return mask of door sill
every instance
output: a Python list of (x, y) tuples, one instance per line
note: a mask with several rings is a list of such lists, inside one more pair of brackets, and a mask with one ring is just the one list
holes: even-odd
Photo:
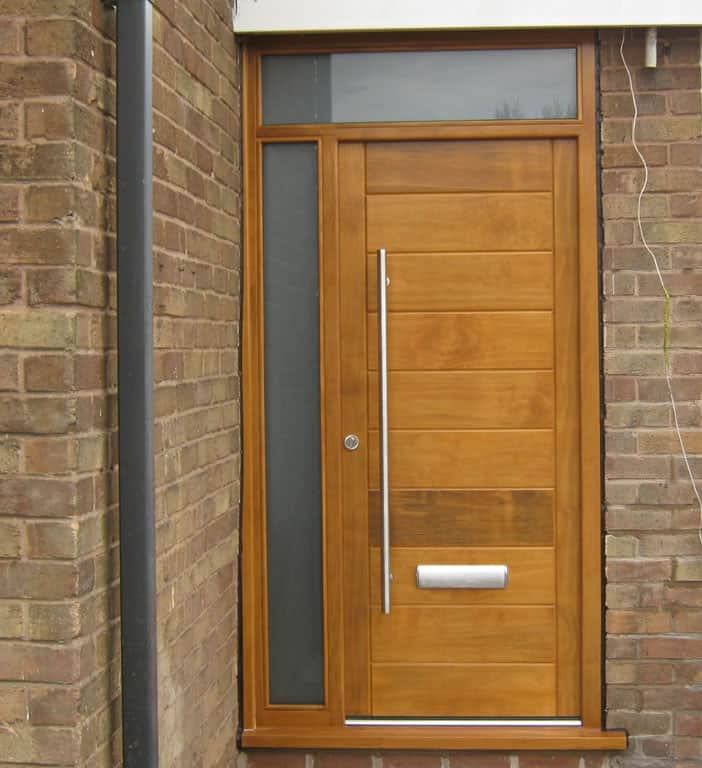
[(600, 729), (569, 725), (518, 725), (453, 724), (449, 726), (432, 724), (422, 725), (416, 722), (405, 724), (360, 724), (306, 728), (279, 726), (244, 729), (241, 736), (242, 746), (246, 748), (339, 749), (488, 750), (499, 751), (518, 750), (624, 750), (628, 747), (626, 731), (605, 731)]

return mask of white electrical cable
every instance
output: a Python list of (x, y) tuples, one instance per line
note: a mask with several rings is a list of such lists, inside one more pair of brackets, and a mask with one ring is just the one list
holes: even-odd
[[(669, 307), (670, 296), (660, 269), (657, 258), (648, 243), (643, 230), (641, 209), (643, 197), (647, 189), (649, 177), (649, 167), (636, 141), (636, 130), (638, 118), (638, 106), (631, 72), (625, 57), (624, 48), (626, 29), (623, 29), (620, 47), (620, 57), (627, 74), (633, 106), (632, 133), (632, 145), (643, 166), (644, 172), (644, 178), (638, 195), (637, 210), (637, 222), (641, 240), (654, 265), (666, 302)], [(677, 436), (682, 456), (699, 509), (698, 537), (702, 545), (702, 500), (689, 460), (679, 423), (676, 399), (673, 394), (671, 368), (667, 345), (664, 339), (664, 372)], [(664, 328), (664, 338), (667, 333)]]

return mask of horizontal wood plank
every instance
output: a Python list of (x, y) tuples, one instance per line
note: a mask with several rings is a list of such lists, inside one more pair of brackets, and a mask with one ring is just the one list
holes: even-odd
[[(532, 549), (516, 548), (428, 548), (424, 547), (413, 548), (392, 548), (391, 554), (392, 584), (392, 606), (407, 605), (437, 605), (499, 604), (547, 605), (555, 602), (555, 557), (553, 548), (536, 548)], [(508, 586), (503, 589), (419, 589), (416, 582), (416, 567), (420, 565), (506, 565), (508, 569)], [(381, 550), (375, 546), (371, 551), (371, 602), (380, 605), (381, 567)]]
[[(414, 311), (445, 311), (551, 309), (553, 305), (553, 281), (552, 254), (548, 252), (513, 253), (390, 253), (387, 260), (390, 283), (387, 292), (389, 311), (407, 310)], [(370, 253), (367, 260), (368, 306), (372, 312), (377, 309), (377, 254)]]
[[(478, 430), (462, 432), (458, 431), (408, 431), (391, 431), (390, 438), (390, 479), (393, 487), (404, 488), (535, 488), (554, 487), (554, 437), (551, 431)], [(369, 431), (369, 487), (377, 490), (379, 472), (378, 431)]]
[(518, 663), (551, 662), (555, 660), (555, 611), (553, 606), (459, 606), (397, 605), (388, 616), (378, 610), (371, 611), (371, 657), (373, 662), (421, 663), (510, 662)]
[(367, 197), (367, 250), (372, 251), (385, 247), (389, 251), (418, 252), (425, 251), (496, 251), (551, 250), (553, 242), (552, 197), (549, 192), (520, 193), (375, 195)]
[(550, 142), (541, 140), (506, 141), (482, 141), (404, 142), (370, 143), (367, 147), (367, 192), (371, 194), (403, 192), (521, 191), (550, 190), (552, 186), (552, 154)]
[[(404, 490), (393, 490), (391, 497), (391, 546), (398, 547), (424, 546), (429, 547), (472, 546), (476, 547), (535, 546), (551, 546), (554, 540), (553, 513), (554, 494), (552, 490)], [(379, 491), (370, 491), (369, 496), (369, 539), (373, 546), (380, 547)]]
[[(548, 371), (395, 371), (389, 375), (389, 419), (392, 427), (398, 429), (453, 428), (458, 429), (481, 428), (548, 428), (553, 426), (554, 416), (553, 374)], [(368, 405), (369, 427), (378, 427), (378, 374), (373, 371), (368, 375)]]
[[(550, 369), (553, 364), (553, 319), (550, 311), (527, 312), (425, 313), (390, 313), (388, 317), (388, 365), (390, 370), (459, 370), (492, 369)], [(377, 314), (371, 312), (368, 316), (368, 364), (370, 371), (378, 368)]]
[(372, 664), (372, 695), (374, 715), (420, 717), (424, 715), (451, 717), (494, 717), (547, 716), (555, 714), (555, 668), (553, 664), (528, 665), (459, 664), (443, 665), (402, 665)]

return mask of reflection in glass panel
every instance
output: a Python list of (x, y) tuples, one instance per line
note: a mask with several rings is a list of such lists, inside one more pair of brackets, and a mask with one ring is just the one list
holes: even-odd
[(263, 83), (263, 118), (265, 124), (315, 123), (551, 119), (575, 118), (577, 114), (576, 52), (574, 48), (546, 49), (358, 53), (264, 56), (262, 65)]
[(316, 144), (310, 143), (265, 144), (263, 154), (264, 325), (266, 448), (268, 613), (270, 702), (276, 704), (321, 704), (324, 700), (323, 616), (322, 593), (322, 535), (318, 257), (318, 185)]

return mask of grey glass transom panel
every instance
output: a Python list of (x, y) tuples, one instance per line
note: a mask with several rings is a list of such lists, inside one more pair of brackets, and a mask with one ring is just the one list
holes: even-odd
[(318, 225), (318, 181), (316, 144), (309, 143), (265, 144), (263, 155), (264, 324), (266, 452), (268, 615), (270, 702), (276, 704), (322, 704), (324, 699), (323, 605), (322, 600), (322, 509), (321, 490)]
[(263, 119), (265, 124), (491, 120), (524, 119), (569, 119), (577, 117), (577, 61), (575, 48), (543, 49), (312, 54), (308, 55), (264, 55), (262, 65), (263, 93)]

